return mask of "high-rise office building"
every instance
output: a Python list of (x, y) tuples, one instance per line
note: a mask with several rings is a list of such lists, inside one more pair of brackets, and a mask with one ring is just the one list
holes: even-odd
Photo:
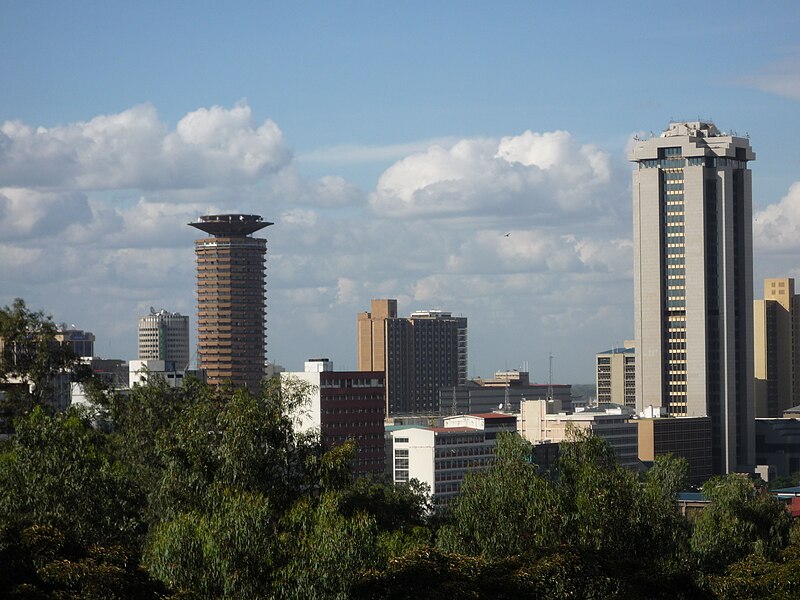
[(635, 379), (636, 365), (634, 343), (629, 341), (623, 347), (615, 348), (596, 354), (596, 388), (598, 404), (616, 404), (635, 408), (636, 377)]
[(387, 415), (435, 412), (439, 411), (439, 389), (465, 384), (467, 376), (467, 317), (453, 317), (451, 313), (435, 310), (414, 312), (409, 318), (397, 317), (397, 301), (393, 299), (372, 300), (370, 312), (359, 313), (357, 318), (358, 336), (358, 367), (360, 371), (385, 371)]
[(800, 404), (800, 295), (795, 294), (794, 280), (790, 278), (774, 278), (764, 280), (764, 300), (754, 300), (754, 330), (755, 408), (757, 417), (780, 418), (784, 410)]
[(211, 237), (196, 240), (198, 323), (198, 367), (205, 372), (208, 384), (219, 385), (229, 382), (237, 387), (244, 386), (257, 391), (264, 374), (266, 333), (265, 286), (265, 269), (266, 239), (252, 237), (252, 234), (272, 224), (263, 220), (259, 215), (225, 214), (201, 216), (198, 222), (188, 224), (207, 233)]
[(672, 122), (660, 137), (637, 141), (629, 159), (636, 164), (633, 179), (636, 382), (637, 409), (665, 407), (670, 416), (707, 416), (711, 417), (713, 468), (717, 473), (746, 469), (754, 464), (752, 248), (752, 210), (751, 173), (747, 163), (755, 158), (748, 139), (721, 133), (711, 122)]
[(180, 370), (187, 370), (190, 360), (190, 347), (189, 320), (187, 316), (162, 310), (158, 311), (151, 307), (149, 314), (140, 318), (138, 324), (138, 360), (159, 360), (174, 363), (174, 368)]

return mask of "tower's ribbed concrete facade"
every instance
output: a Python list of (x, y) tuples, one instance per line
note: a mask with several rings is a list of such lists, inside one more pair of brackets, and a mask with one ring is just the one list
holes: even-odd
[(198, 367), (204, 370), (209, 384), (220, 385), (230, 382), (236, 387), (246, 386), (249, 390), (257, 390), (264, 375), (266, 326), (265, 293), (265, 269), (266, 239), (252, 237), (252, 234), (272, 224), (255, 215), (226, 214), (204, 216), (190, 225), (208, 233), (210, 237), (196, 240), (198, 321)]
[(713, 124), (704, 122), (672, 123), (660, 137), (637, 141), (629, 159), (637, 164), (633, 176), (635, 324), (637, 360), (636, 379), (636, 407), (666, 407), (670, 416), (710, 416), (712, 424), (713, 468), (718, 473), (743, 470), (754, 464), (752, 245), (752, 202), (750, 161), (756, 159), (748, 139), (721, 133)]

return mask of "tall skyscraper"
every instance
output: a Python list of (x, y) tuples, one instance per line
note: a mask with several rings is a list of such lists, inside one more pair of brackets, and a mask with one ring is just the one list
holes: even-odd
[(467, 378), (467, 317), (453, 317), (451, 313), (435, 310), (413, 312), (409, 318), (397, 317), (397, 301), (393, 299), (372, 300), (370, 312), (359, 313), (357, 317), (358, 335), (358, 367), (360, 371), (385, 371), (387, 414), (430, 413), (439, 411), (439, 389), (463, 384)]
[(190, 349), (189, 320), (187, 316), (162, 310), (158, 311), (151, 307), (149, 314), (140, 318), (138, 324), (138, 360), (159, 360), (174, 363), (174, 368), (180, 370), (187, 370), (190, 360)]
[(629, 159), (637, 164), (633, 176), (635, 319), (637, 361), (636, 378), (636, 407), (666, 407), (669, 416), (710, 416), (712, 424), (713, 471), (720, 473), (745, 469), (754, 464), (753, 340), (752, 283), (752, 210), (751, 173), (747, 163), (755, 158), (748, 139), (721, 133), (711, 122), (674, 122), (657, 138), (637, 141)]
[(764, 280), (764, 300), (754, 300), (754, 323), (755, 345), (754, 363), (755, 375), (755, 404), (757, 417), (780, 418), (784, 410), (800, 404), (800, 295), (795, 294), (794, 280), (790, 278), (774, 278)]
[(257, 390), (264, 375), (266, 326), (265, 293), (265, 269), (266, 239), (252, 237), (252, 234), (272, 224), (264, 221), (259, 215), (226, 214), (201, 216), (198, 222), (188, 224), (207, 233), (211, 237), (196, 240), (198, 321), (198, 368), (205, 370), (208, 383), (218, 385), (230, 382), (237, 387), (245, 386), (252, 390)]

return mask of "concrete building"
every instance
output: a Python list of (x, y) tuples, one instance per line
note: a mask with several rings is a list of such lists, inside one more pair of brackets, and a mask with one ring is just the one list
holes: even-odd
[(190, 361), (190, 348), (189, 317), (183, 315), (162, 310), (157, 311), (151, 307), (149, 314), (140, 318), (138, 322), (138, 360), (158, 360), (173, 363), (181, 370), (187, 369)]
[(458, 427), (484, 430), (486, 441), (496, 440), (499, 433), (517, 433), (517, 414), (501, 412), (489, 412), (489, 413), (458, 415), (443, 418), (444, 427)]
[(654, 461), (656, 456), (671, 454), (685, 458), (689, 466), (688, 478), (690, 483), (700, 485), (712, 475), (711, 422), (710, 417), (666, 417), (664, 418), (639, 418), (635, 420), (638, 430), (638, 455), (640, 460), (646, 463)]
[(778, 477), (788, 476), (800, 472), (800, 420), (793, 418), (780, 418), (774, 419), (760, 418), (755, 420), (756, 460), (758, 465), (768, 466), (771, 473)]
[(252, 234), (272, 224), (263, 220), (259, 215), (225, 214), (201, 216), (198, 222), (188, 224), (207, 233), (211, 237), (196, 240), (198, 323), (198, 368), (205, 371), (208, 383), (219, 386), (229, 382), (236, 387), (245, 386), (251, 390), (259, 389), (264, 373), (266, 336), (265, 271), (266, 239), (252, 237)]
[(795, 294), (794, 282), (792, 278), (764, 279), (764, 299), (754, 301), (754, 365), (755, 387), (755, 412), (757, 417), (779, 418), (783, 411), (800, 403), (800, 296)]
[(701, 121), (672, 123), (660, 137), (636, 141), (629, 159), (637, 165), (633, 175), (636, 388), (637, 411), (648, 405), (665, 407), (671, 416), (710, 416), (712, 425), (713, 472), (718, 473), (748, 470), (754, 466), (753, 405), (752, 192), (748, 162), (756, 159), (748, 139), (721, 133), (713, 124)]
[(94, 350), (95, 336), (92, 332), (76, 329), (74, 325), (68, 326), (62, 323), (58, 328), (55, 337), (56, 341), (67, 344), (77, 356), (82, 358), (94, 356)]
[(521, 400), (552, 399), (558, 403), (559, 410), (569, 411), (572, 403), (572, 389), (570, 384), (530, 384), (529, 373), (524, 371), (501, 371), (495, 373), (494, 378), (486, 379), (478, 378), (468, 381), (463, 385), (441, 388), (439, 394), (439, 404), (441, 413), (449, 415), (483, 413), (490, 412), (502, 407), (504, 411), (519, 412)]
[(446, 506), (460, 491), (464, 476), (468, 473), (487, 469), (494, 461), (494, 452), (495, 440), (487, 440), (485, 430), (465, 427), (446, 427), (438, 428), (415, 426), (396, 426), (386, 429), (391, 438), (391, 459), (393, 480), (397, 483), (403, 483), (415, 479), (430, 486), (434, 507)]
[(138, 359), (129, 361), (128, 366), (128, 387), (131, 388), (135, 385), (144, 385), (152, 377), (161, 377), (172, 387), (180, 387), (187, 372), (185, 368), (176, 363), (162, 360), (147, 359), (145, 360)]
[(610, 414), (603, 409), (588, 409), (578, 413), (568, 414), (561, 412), (554, 412), (554, 405), (544, 400), (527, 400), (522, 402), (518, 426), (519, 434), (534, 445), (547, 442), (559, 443), (570, 439), (572, 431), (587, 431), (606, 440), (614, 451), (621, 465), (630, 468), (639, 468), (638, 449), (638, 436), (636, 424), (628, 422), (629, 415), (624, 411), (616, 410), (614, 414)]
[(343, 371), (334, 371), (332, 362), (324, 357), (305, 361), (304, 372), (283, 372), (279, 374), (282, 381), (294, 379), (310, 383), (310, 406), (296, 416), (298, 431), (319, 430), (322, 442), (328, 448), (340, 445), (350, 438), (357, 443), (356, 455), (353, 460), (353, 475), (384, 472), (385, 465), (384, 414), (385, 401), (383, 372)]
[(632, 343), (626, 343), (625, 347), (615, 348), (596, 354), (596, 387), (598, 404), (617, 404), (635, 408), (636, 404), (636, 365), (635, 350)]
[(385, 373), (387, 414), (420, 413), (438, 412), (439, 408), (439, 389), (466, 383), (467, 369), (467, 318), (453, 317), (451, 313), (440, 311), (416, 311), (407, 318), (397, 317), (397, 300), (391, 299), (372, 300), (370, 312), (359, 313), (357, 317), (358, 357), (358, 369), (364, 371), (381, 371)]

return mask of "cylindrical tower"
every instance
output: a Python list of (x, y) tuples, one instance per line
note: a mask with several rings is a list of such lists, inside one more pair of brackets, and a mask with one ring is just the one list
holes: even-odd
[(191, 225), (207, 233), (212, 237), (196, 240), (198, 320), (198, 367), (205, 371), (208, 383), (218, 385), (230, 382), (236, 387), (244, 386), (253, 391), (258, 389), (264, 374), (266, 326), (265, 295), (265, 269), (266, 239), (252, 237), (253, 233), (273, 224), (256, 215), (227, 214), (203, 216)]

